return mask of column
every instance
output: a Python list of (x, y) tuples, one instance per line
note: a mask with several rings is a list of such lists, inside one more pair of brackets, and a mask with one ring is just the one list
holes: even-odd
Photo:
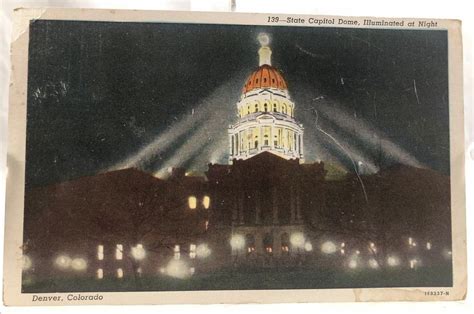
[(301, 145), (300, 146), (300, 156), (303, 156), (304, 152), (303, 150), (304, 148), (303, 142), (304, 144), (303, 139), (303, 133), (301, 133), (300, 138)]
[(274, 143), (274, 127), (272, 124), (270, 127), (270, 144), (272, 151), (275, 148)]

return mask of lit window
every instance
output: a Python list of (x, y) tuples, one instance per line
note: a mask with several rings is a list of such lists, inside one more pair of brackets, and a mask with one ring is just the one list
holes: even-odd
[(188, 199), (188, 205), (190, 209), (196, 209), (197, 205), (197, 200), (195, 196), (190, 196)]
[(97, 279), (102, 279), (103, 277), (103, 270), (104, 269), (100, 268), (98, 269), (97, 270)]
[(102, 245), (98, 245), (97, 250), (97, 259), (99, 260), (103, 260), (104, 258), (104, 246)]
[(123, 270), (122, 268), (118, 268), (117, 271), (117, 278), (123, 278), (124, 272), (123, 274)]
[(414, 238), (410, 237), (408, 239), (408, 244), (411, 245), (413, 244), (413, 239)]
[(118, 244), (117, 243), (116, 248), (115, 256), (117, 260), (122, 260), (123, 258), (123, 246), (122, 244)]
[(209, 226), (209, 222), (207, 219), (205, 222), (205, 230), (207, 231)]
[(203, 205), (205, 209), (208, 209), (210, 206), (210, 197), (208, 196), (204, 196), (203, 201)]
[(196, 256), (196, 246), (195, 244), (191, 244), (190, 246), (190, 250), (189, 255), (191, 259), (194, 259)]
[(179, 260), (180, 258), (180, 247), (179, 245), (175, 245), (174, 250), (174, 259)]
[(431, 246), (431, 242), (427, 242), (426, 244), (426, 248), (427, 250), (431, 250), (432, 244)]

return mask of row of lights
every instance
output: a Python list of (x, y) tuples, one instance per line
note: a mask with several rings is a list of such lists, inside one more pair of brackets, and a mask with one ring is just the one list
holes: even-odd
[[(146, 252), (142, 244), (137, 244), (136, 246), (132, 247), (131, 248), (130, 253), (133, 258), (137, 260), (143, 260), (146, 256)], [(118, 260), (122, 260), (123, 258), (123, 253), (124, 249), (122, 244), (116, 244), (115, 251), (115, 259)], [(104, 245), (98, 245), (97, 248), (97, 259), (100, 260), (104, 260)]]
[[(330, 241), (327, 241), (322, 243), (321, 248), (321, 252), (325, 253), (326, 254), (333, 254), (339, 249), (341, 255), (345, 255), (346, 249), (346, 247), (345, 242), (341, 242), (339, 248), (337, 246), (334, 242)], [(370, 242), (368, 246), (368, 251), (372, 253), (377, 253), (377, 248), (375, 244), (376, 243)], [(413, 238), (409, 237), (408, 239), (408, 243), (409, 247), (416, 247), (417, 245)], [(432, 243), (428, 241), (427, 243), (426, 241), (426, 250), (431, 250), (432, 248)], [(449, 250), (445, 250), (442, 255), (451, 255), (451, 252)], [(358, 256), (360, 254), (360, 250), (356, 250), (355, 252)]]
[[(304, 234), (300, 232), (296, 232), (290, 235), (290, 242), (293, 248), (304, 250), (309, 252), (313, 250), (313, 246), (310, 242), (306, 240)], [(244, 250), (246, 243), (245, 237), (241, 234), (234, 234), (230, 240), (230, 244), (233, 250)], [(288, 252), (288, 246), (282, 243), (282, 250)], [(272, 253), (272, 248), (266, 248), (268, 253)], [(249, 247), (249, 250), (255, 251), (254, 247)]]
[[(195, 259), (196, 257), (201, 258), (206, 258), (211, 254), (211, 250), (208, 246), (207, 244), (203, 243), (196, 246), (196, 244), (190, 244), (189, 255), (190, 259)], [(174, 254), (174, 256), (173, 254), (175, 260), (179, 260), (181, 258), (180, 245), (175, 245), (173, 250)]]
[[(359, 267), (362, 263), (360, 259), (355, 255), (350, 258), (347, 264), (350, 269), (354, 269), (359, 268)], [(396, 267), (401, 265), (401, 263), (400, 259), (396, 256), (392, 255), (387, 258), (386, 262), (388, 266), (392, 267)], [(420, 266), (421, 266), (421, 259), (415, 258), (408, 260), (409, 269), (415, 269)], [(368, 260), (367, 265), (372, 269), (377, 269), (380, 267), (379, 263), (376, 259), (372, 258)]]

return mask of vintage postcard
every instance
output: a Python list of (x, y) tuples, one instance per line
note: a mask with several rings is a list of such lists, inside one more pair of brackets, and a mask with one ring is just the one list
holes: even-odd
[(4, 302), (9, 305), (209, 303), (424, 300), (463, 300), (466, 292), (466, 272), (461, 22), (450, 20), (264, 14), (86, 10), (17, 10), (13, 42), (7, 184)]

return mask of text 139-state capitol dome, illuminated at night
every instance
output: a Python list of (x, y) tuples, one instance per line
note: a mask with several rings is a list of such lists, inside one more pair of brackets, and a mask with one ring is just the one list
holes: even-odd
[(259, 41), (261, 45), (259, 52), (259, 68), (249, 76), (243, 88), (241, 98), (237, 105), (239, 121), (229, 127), (230, 155), (230, 163), (236, 159), (247, 159), (265, 151), (269, 152), (286, 159), (298, 159), (303, 162), (303, 126), (295, 120), (295, 105), (291, 100), (288, 91), (287, 84), (280, 71), (271, 65), (271, 50), (269, 46), (269, 37), (265, 34), (259, 34)]

